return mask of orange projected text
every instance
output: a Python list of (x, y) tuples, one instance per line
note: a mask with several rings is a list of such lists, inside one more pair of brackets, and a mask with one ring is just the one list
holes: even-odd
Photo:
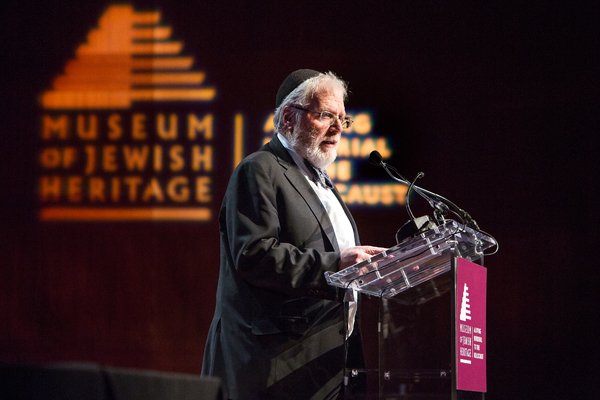
[(45, 114), (42, 119), (42, 139), (45, 145), (40, 153), (39, 162), (42, 169), (48, 173), (42, 176), (39, 183), (39, 198), (44, 203), (93, 204), (205, 204), (211, 201), (211, 173), (213, 169), (213, 117), (211, 113), (200, 115), (191, 113), (181, 118), (178, 114), (158, 114), (136, 113), (130, 115), (93, 113), (87, 114), (79, 113), (73, 116), (69, 114)]
[(192, 182), (185, 176), (175, 176), (163, 182), (156, 178), (146, 178), (142, 176), (128, 176), (108, 178), (93, 176), (72, 175), (67, 177), (53, 176), (42, 176), (40, 182), (40, 199), (44, 202), (66, 202), (72, 204), (81, 203), (85, 200), (88, 204), (101, 203), (124, 203), (140, 204), (173, 202), (178, 203), (187, 203), (191, 200), (195, 203), (208, 203), (211, 199), (210, 190), (211, 178), (207, 176), (199, 176)]

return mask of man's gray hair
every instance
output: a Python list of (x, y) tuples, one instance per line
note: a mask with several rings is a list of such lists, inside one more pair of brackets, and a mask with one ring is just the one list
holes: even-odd
[[(305, 108), (307, 108), (316, 93), (325, 88), (332, 88), (336, 93), (340, 93), (345, 101), (347, 98), (348, 91), (346, 82), (338, 78), (333, 72), (329, 72), (323, 73), (308, 79), (302, 83), (289, 94), (283, 101), (280, 106), (276, 108), (273, 120), (275, 132), (281, 134), (285, 135), (285, 126), (282, 116), (283, 110), (286, 106), (295, 105)], [(302, 111), (292, 107), (292, 112), (296, 121), (298, 121)]]

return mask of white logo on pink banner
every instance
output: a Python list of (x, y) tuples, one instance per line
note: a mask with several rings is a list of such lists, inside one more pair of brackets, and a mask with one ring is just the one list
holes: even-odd
[(457, 277), (456, 288), (462, 288), (462, 293), (457, 289), (457, 307), (455, 311), (457, 316), (456, 336), (457, 340), (456, 346), (457, 368), (456, 379), (458, 390), (485, 392), (487, 388), (486, 375), (486, 298), (487, 270), (483, 267), (458, 257), (457, 266)]
[(466, 282), (464, 285), (463, 295), (462, 298), (460, 315), (459, 320), (464, 321), (471, 320), (470, 312), (471, 314), (468, 296), (468, 288)]

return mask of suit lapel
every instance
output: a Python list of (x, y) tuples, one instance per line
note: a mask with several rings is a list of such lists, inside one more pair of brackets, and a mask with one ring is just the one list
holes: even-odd
[[(269, 144), (270, 149), (277, 157), (280, 165), (286, 170), (285, 175), (289, 182), (297, 191), (307, 204), (311, 210), (321, 228), (326, 234), (331, 246), (336, 252), (340, 251), (331, 221), (319, 198), (314, 191), (306, 179), (300, 168), (296, 164), (280, 141), (276, 134), (273, 139)], [(345, 212), (349, 214), (343, 202), (342, 202)], [(354, 228), (354, 222), (350, 216), (351, 222)], [(339, 200), (339, 194), (336, 195)]]

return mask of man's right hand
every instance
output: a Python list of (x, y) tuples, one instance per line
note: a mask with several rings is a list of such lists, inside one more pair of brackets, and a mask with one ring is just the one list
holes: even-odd
[(341, 251), (340, 268), (338, 269), (342, 270), (359, 262), (367, 259), (374, 255), (378, 254), (386, 250), (386, 248), (371, 246), (355, 246)]

